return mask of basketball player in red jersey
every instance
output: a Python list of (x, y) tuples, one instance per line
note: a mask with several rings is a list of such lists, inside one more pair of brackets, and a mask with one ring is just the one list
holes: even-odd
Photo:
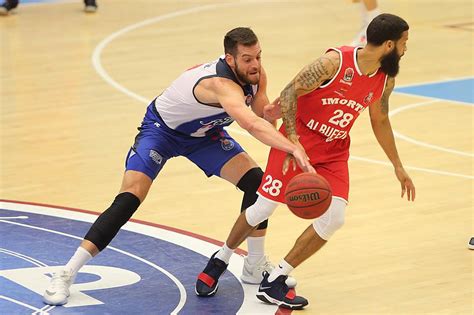
[[(367, 30), (367, 47), (351, 47), (347, 46), (329, 49), (323, 56), (303, 68), (281, 93), (280, 102), (283, 121), (280, 131), (296, 144), (303, 147), (310, 158), (310, 162), (319, 174), (326, 178), (330, 184), (333, 194), (332, 202), (327, 212), (317, 219), (303, 232), (287, 255), (270, 274), (265, 273), (257, 294), (259, 300), (292, 309), (301, 309), (309, 303), (304, 297), (298, 296), (287, 285), (286, 281), (290, 272), (322, 247), (344, 222), (344, 213), (348, 199), (349, 185), (348, 164), (350, 140), (349, 132), (356, 118), (368, 107), (373, 131), (379, 143), (394, 166), (395, 174), (401, 185), (401, 198), (406, 194), (409, 201), (415, 201), (415, 188), (398, 155), (388, 115), (388, 100), (395, 83), (394, 79), (399, 69), (399, 60), (405, 54), (409, 26), (402, 18), (391, 14), (381, 14), (370, 23)], [(284, 191), (290, 179), (303, 171), (291, 164), (290, 156), (281, 150), (272, 149), (269, 155), (267, 168), (258, 192), (260, 196), (255, 203), (239, 216), (225, 244), (216, 256), (228, 258), (258, 224), (269, 217), (280, 203), (284, 203)], [(214, 274), (211, 268), (212, 257), (201, 278)], [(213, 278), (214, 283), (219, 279)]]

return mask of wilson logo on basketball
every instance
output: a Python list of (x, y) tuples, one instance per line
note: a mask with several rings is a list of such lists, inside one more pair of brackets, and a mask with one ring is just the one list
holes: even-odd
[(295, 195), (290, 196), (289, 199), (289, 200), (293, 202), (296, 201), (300, 201), (304, 202), (311, 201), (315, 201), (320, 199), (320, 196), (318, 192), (314, 192), (312, 193), (306, 193)]

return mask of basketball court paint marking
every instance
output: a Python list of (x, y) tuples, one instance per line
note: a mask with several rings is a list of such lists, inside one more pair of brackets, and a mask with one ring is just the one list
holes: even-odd
[(65, 264), (75, 249), (97, 215), (86, 211), (56, 208), (52, 206), (39, 205), (0, 200), (0, 231), (2, 238), (0, 253), (0, 308), (10, 314), (25, 313), (26, 309), (38, 313), (44, 312), (66, 314), (79, 313), (96, 314), (124, 312), (129, 313), (143, 313), (192, 314), (201, 313), (206, 309), (208, 313), (221, 314), (229, 313), (248, 314), (258, 312), (262, 314), (274, 314), (279, 309), (275, 306), (263, 304), (254, 297), (258, 286), (241, 284), (239, 278), (243, 265), (243, 257), (233, 254), (228, 271), (222, 278), (218, 295), (209, 299), (201, 299), (194, 294), (194, 286), (197, 276), (207, 262), (208, 257), (220, 247), (192, 233), (154, 224), (134, 221), (127, 223), (113, 241), (111, 245), (82, 269), (71, 289), (72, 293), (68, 304), (62, 307), (49, 307), (42, 303), (42, 294), (49, 281), (50, 274)]

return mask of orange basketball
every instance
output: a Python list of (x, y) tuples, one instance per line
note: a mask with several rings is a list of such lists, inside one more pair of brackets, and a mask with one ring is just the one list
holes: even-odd
[(324, 214), (329, 207), (332, 197), (331, 189), (326, 179), (320, 175), (311, 173), (301, 173), (292, 178), (288, 184), (285, 191), (285, 198), (288, 208), (297, 216), (306, 219), (314, 219)]

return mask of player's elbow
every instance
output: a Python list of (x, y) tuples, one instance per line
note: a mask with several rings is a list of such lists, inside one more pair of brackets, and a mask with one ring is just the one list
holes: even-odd
[(384, 116), (382, 117), (372, 118), (370, 119), (371, 123), (372, 126), (375, 127), (383, 126), (389, 124), (389, 120), (388, 116)]

